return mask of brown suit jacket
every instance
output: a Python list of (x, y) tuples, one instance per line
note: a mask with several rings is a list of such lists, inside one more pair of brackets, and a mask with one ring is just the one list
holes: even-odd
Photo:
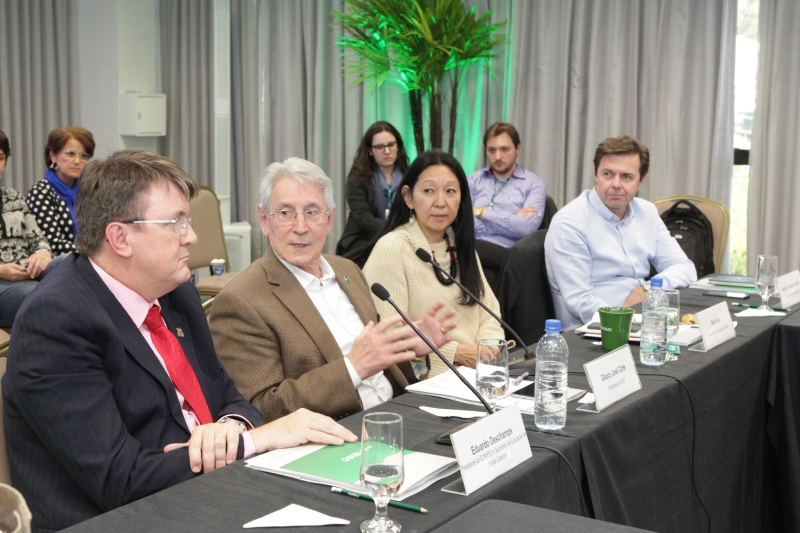
[[(266, 423), (303, 407), (339, 419), (364, 410), (359, 395), (352, 383), (341, 351), (335, 339), (305, 291), (291, 272), (279, 261), (272, 250), (268, 249), (264, 256), (253, 263), (226, 286), (214, 301), (209, 319), (212, 335), (219, 359), (244, 397), (260, 410)], [(324, 255), (336, 274), (337, 280), (365, 324), (371, 320), (377, 322), (379, 318), (365, 279), (359, 268), (350, 261), (339, 257)], [(396, 365), (383, 371), (392, 384), (395, 396), (401, 394), (408, 383), (406, 376)], [(413, 374), (408, 365), (407, 373)]]

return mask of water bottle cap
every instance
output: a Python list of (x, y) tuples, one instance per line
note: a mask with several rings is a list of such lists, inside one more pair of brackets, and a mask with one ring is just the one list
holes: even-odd
[(561, 321), (557, 319), (547, 319), (545, 325), (545, 330), (549, 332), (550, 331), (561, 332)]
[(655, 277), (651, 278), (650, 283), (651, 287), (662, 287), (663, 285), (663, 279), (659, 277)]

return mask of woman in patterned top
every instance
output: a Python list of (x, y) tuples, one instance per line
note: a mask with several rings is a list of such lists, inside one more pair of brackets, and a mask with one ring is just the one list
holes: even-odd
[[(2, 187), (0, 191), (0, 263), (0, 327), (10, 327), (19, 308), (25, 298), (36, 286), (38, 282), (55, 264), (52, 260), (51, 248), (28, 208), (21, 194), (13, 189)], [(9, 142), (4, 133), (0, 130), (0, 176), (2, 175), (10, 152)]]
[(37, 222), (50, 244), (55, 255), (61, 255), (75, 251), (74, 241), (78, 230), (75, 217), (74, 206), (77, 190), (77, 180), (86, 164), (93, 156), (95, 144), (92, 134), (84, 128), (78, 127), (57, 128), (50, 132), (45, 150), (45, 159), (48, 169), (44, 177), (31, 188), (26, 197), (27, 204), (36, 217)]

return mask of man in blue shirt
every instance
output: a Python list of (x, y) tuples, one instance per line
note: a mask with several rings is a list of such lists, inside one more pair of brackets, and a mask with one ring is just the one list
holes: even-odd
[(496, 122), (487, 129), (483, 139), (487, 160), (490, 166), (476, 171), (468, 177), (475, 221), (476, 248), (488, 280), (492, 284), (506, 254), (506, 250), (526, 235), (538, 229), (543, 219), (546, 197), (546, 188), (544, 183), (537, 175), (518, 164), (517, 159), (521, 151), (521, 142), (516, 128), (512, 124)]
[(546, 265), (557, 317), (561, 320), (564, 330), (572, 329), (589, 321), (601, 306), (632, 306), (642, 301), (645, 292), (643, 285), (653, 266), (664, 280), (664, 288), (684, 288), (697, 279), (694, 265), (670, 234), (652, 203), (635, 196), (646, 178), (649, 167), (649, 149), (634, 138), (624, 135), (616, 138), (608, 138), (598, 145), (594, 159), (595, 187), (582, 193), (554, 216), (545, 241)]

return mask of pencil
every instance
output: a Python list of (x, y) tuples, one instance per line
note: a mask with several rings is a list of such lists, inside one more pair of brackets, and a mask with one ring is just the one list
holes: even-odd
[[(732, 302), (731, 301), (732, 305), (736, 306), (756, 309), (760, 307), (759, 305), (749, 304), (745, 304), (738, 302)], [(771, 307), (772, 310), (780, 312), (791, 312), (791, 308), (790, 308)]]
[[(370, 501), (375, 501), (370, 496), (350, 491), (346, 489), (333, 486), (335, 487), (331, 487), (331, 492), (338, 493), (365, 500)], [(428, 513), (427, 509), (403, 503), (390, 500), (388, 505), (391, 506), (425, 514)]]

